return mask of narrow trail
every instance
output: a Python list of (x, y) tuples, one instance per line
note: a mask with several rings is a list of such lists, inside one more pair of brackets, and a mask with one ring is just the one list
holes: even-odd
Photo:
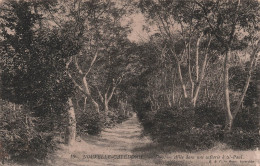
[(137, 165), (146, 166), (155, 165), (154, 160), (155, 154), (151, 154), (143, 153), (143, 149), (144, 150), (151, 145), (151, 141), (146, 137), (141, 136), (142, 127), (138, 121), (136, 115), (122, 123), (110, 129), (106, 129), (98, 136), (91, 136), (81, 137), (81, 140), (76, 143), (76, 145), (66, 151), (59, 152), (57, 156), (52, 165), (83, 166), (100, 166), (104, 165), (119, 166), (128, 166)]
[[(106, 129), (98, 136), (83, 136), (78, 140), (74, 146), (69, 149), (64, 148), (56, 153), (56, 154), (48, 165), (55, 166), (198, 166), (196, 165), (205, 166), (211, 165), (224, 166), (255, 166), (257, 161), (255, 160), (260, 154), (256, 154), (255, 151), (236, 151), (229, 149), (215, 148), (204, 151), (189, 153), (179, 151), (174, 147), (162, 147), (155, 144), (148, 138), (142, 136), (142, 128), (135, 115), (123, 123), (122, 123), (110, 129)], [(223, 160), (222, 158), (215, 160), (216, 157), (221, 157), (224, 156), (232, 156), (243, 157), (230, 161), (227, 159)], [(187, 156), (193, 156), (193, 158), (187, 158)], [(202, 156), (202, 159), (196, 159)], [(206, 158), (210, 156), (210, 160)], [(260, 158), (259, 159), (260, 164)]]

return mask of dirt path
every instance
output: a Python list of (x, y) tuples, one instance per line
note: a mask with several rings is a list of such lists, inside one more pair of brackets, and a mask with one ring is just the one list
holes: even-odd
[[(104, 130), (100, 136), (87, 136), (80, 139), (73, 148), (60, 151), (56, 154), (55, 159), (48, 165), (59, 166), (161, 166), (165, 165), (174, 166), (190, 166), (201, 165), (209, 166), (207, 165), (236, 166), (252, 166), (258, 164), (255, 162), (256, 154), (254, 151), (235, 151), (228, 149), (219, 148), (193, 153), (186, 153), (179, 151), (172, 147), (161, 147), (154, 144), (146, 137), (142, 137), (141, 134), (142, 128), (135, 115), (131, 118), (113, 128)], [(233, 159), (222, 159), (223, 155), (233, 157)], [(197, 159), (202, 156), (203, 158)], [(187, 159), (188, 155), (190, 159)]]
[(71, 149), (67, 149), (67, 151), (62, 151), (58, 152), (57, 156), (51, 165), (65, 165), (70, 166), (74, 165), (81, 166), (93, 166), (97, 165), (104, 166), (106, 165), (117, 166), (147, 165), (154, 165), (154, 155), (145, 154), (145, 156), (142, 155), (139, 150), (140, 146), (145, 148), (150, 145), (151, 141), (147, 138), (141, 136), (141, 126), (137, 119), (136, 114), (133, 117), (126, 121), (110, 129), (106, 129), (102, 132), (100, 136), (92, 136), (82, 137), (80, 141)]

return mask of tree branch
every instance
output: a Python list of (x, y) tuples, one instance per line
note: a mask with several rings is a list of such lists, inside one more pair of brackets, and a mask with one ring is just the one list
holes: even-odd
[(75, 86), (82, 92), (85, 94), (84, 90), (83, 89), (76, 81), (77, 80), (74, 80), (70, 72), (69, 71), (69, 65), (70, 65), (72, 61), (72, 57), (71, 56), (69, 60), (66, 64), (66, 71), (69, 77), (72, 81)]
[(91, 70), (91, 69), (97, 58), (98, 54), (98, 50), (96, 50), (94, 57), (91, 62), (90, 66), (88, 70), (85, 74), (85, 78)]
[(76, 56), (74, 56), (74, 63), (79, 73), (83, 75), (83, 72), (78, 63), (78, 60)]
[(101, 101), (102, 101), (103, 103), (104, 99), (99, 89), (96, 85), (94, 85), (97, 90), (99, 96)]
[(113, 95), (116, 88), (116, 87), (115, 85), (112, 89), (110, 94), (107, 100), (109, 102), (111, 99)]

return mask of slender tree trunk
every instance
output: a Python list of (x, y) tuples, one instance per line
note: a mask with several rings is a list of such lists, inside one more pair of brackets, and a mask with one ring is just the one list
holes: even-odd
[(204, 78), (205, 74), (205, 70), (207, 61), (207, 56), (208, 56), (206, 53), (202, 68), (200, 79), (198, 84), (195, 90), (194, 96), (192, 100), (193, 104), (194, 108), (195, 107), (197, 102), (198, 96), (202, 82)]
[(66, 131), (65, 139), (65, 143), (70, 146), (74, 145), (76, 137), (76, 120), (74, 108), (73, 103), (71, 98), (68, 98), (68, 102), (67, 102), (69, 107), (67, 112), (68, 116), (68, 125)]
[(228, 73), (229, 67), (229, 60), (231, 52), (230, 46), (225, 54), (223, 67), (224, 73), (224, 87), (225, 103), (226, 110), (225, 113), (226, 117), (225, 130), (227, 131), (231, 131), (232, 126), (233, 122), (233, 118), (230, 107), (230, 103), (229, 90), (229, 71)]
[(99, 105), (95, 100), (91, 99), (92, 103), (95, 108), (95, 110), (98, 114), (100, 112)]
[(242, 95), (233, 113), (233, 118), (235, 118), (237, 113), (238, 113), (240, 108), (242, 104), (248, 88), (249, 86), (252, 74), (252, 73), (254, 70), (257, 64), (257, 55), (259, 52), (259, 50), (260, 42), (258, 41), (255, 48), (254, 48), (253, 52), (250, 57), (250, 65), (246, 81), (242, 94)]
[(187, 95), (186, 87), (183, 81), (182, 73), (179, 60), (176, 54), (171, 50), (171, 51), (175, 58), (177, 65), (178, 73), (180, 81), (182, 86), (184, 97), (185, 98), (189, 97)]
[(183, 81), (183, 79), (182, 74), (179, 62), (177, 62), (178, 72), (179, 78), (182, 86), (184, 97), (185, 98), (189, 97), (187, 95), (186, 87)]
[(258, 101), (257, 102), (258, 112), (259, 126), (258, 125), (259, 129), (258, 127), (259, 131), (259, 136), (260, 134), (260, 111), (259, 106), (260, 108), (260, 74), (258, 71), (257, 74), (258, 72), (257, 77), (257, 87)]
[(84, 108), (83, 108), (85, 112), (87, 109), (87, 97), (84, 97)]
[(108, 102), (109, 102), (107, 98), (107, 94), (105, 94), (104, 101), (104, 109), (106, 116), (107, 114), (109, 109), (108, 106)]
[(191, 55), (190, 54), (191, 50), (190, 46), (191, 48), (190, 43), (191, 42), (189, 39), (188, 50), (188, 72), (191, 85), (191, 91), (190, 96), (192, 100), (194, 93), (194, 82), (192, 78), (191, 67), (191, 61), (190, 63), (191, 59)]
[(176, 77), (176, 73), (175, 71), (173, 75), (172, 73), (172, 105), (176, 104), (175, 103), (175, 83)]
[[(210, 36), (209, 42), (207, 47), (206, 52), (203, 63), (202, 67), (199, 81), (197, 87), (196, 87), (194, 96), (192, 100), (193, 106), (195, 107), (196, 105), (196, 101), (197, 103), (198, 96), (203, 79), (204, 81), (206, 67), (207, 63), (208, 55), (208, 49), (210, 45), (211, 41), (211, 37)], [(197, 48), (197, 52), (200, 50)], [(198, 47), (198, 43), (197, 42), (197, 46)], [(200, 37), (201, 39), (201, 36)]]
[(173, 88), (172, 93), (172, 102), (174, 106), (175, 103), (175, 93)]
[(114, 94), (114, 92), (116, 88), (116, 86), (113, 86), (109, 95), (108, 96), (109, 90), (109, 89), (108, 87), (107, 91), (104, 96), (104, 109), (106, 116), (109, 110), (109, 106), (108, 108), (109, 103), (112, 98)]
[(172, 105), (172, 103), (169, 95), (166, 94), (166, 97), (168, 102), (168, 106), (171, 107)]
[(97, 102), (92, 98), (88, 84), (87, 79), (86, 81), (86, 77), (85, 75), (82, 79), (83, 84), (84, 86), (84, 90), (87, 95), (88, 98), (90, 98), (90, 100), (95, 109), (95, 111), (99, 113), (99, 106)]
[(104, 108), (107, 115), (108, 110), (109, 110), (108, 106), (108, 102), (104, 102)]
[(181, 104), (182, 94), (181, 94), (178, 101), (178, 106), (181, 107)]
[(196, 44), (196, 80), (198, 83), (199, 79), (199, 47), (201, 39), (203, 35), (203, 32), (202, 32), (199, 37)]
[(168, 103), (168, 106), (171, 107), (172, 105), (172, 103), (169, 95), (167, 91), (168, 91), (167, 84), (167, 74), (165, 71), (164, 76), (164, 80), (163, 78), (164, 83), (164, 87), (165, 93), (164, 93)]
[(243, 90), (242, 95), (233, 113), (233, 118), (235, 118), (237, 114), (238, 113), (242, 103), (243, 103), (244, 98), (246, 94), (247, 90), (249, 86), (252, 74), (254, 62), (251, 62), (251, 64), (248, 74), (246, 82)]

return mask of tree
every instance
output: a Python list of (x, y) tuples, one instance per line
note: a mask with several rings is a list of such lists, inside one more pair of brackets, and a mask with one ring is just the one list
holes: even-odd
[[(200, 89), (205, 76), (207, 65), (209, 50), (211, 44), (212, 38), (208, 30), (208, 26), (204, 26), (205, 20), (197, 13), (198, 5), (191, 1), (144, 1), (140, 1), (139, 6), (148, 19), (156, 26), (160, 33), (160, 36), (166, 45), (160, 46), (161, 52), (167, 56), (173, 56), (168, 58), (173, 61), (175, 67), (172, 71), (177, 73), (181, 86), (183, 90), (183, 94), (184, 98), (189, 100), (188, 104), (189, 103), (195, 107), (198, 99)], [(204, 54), (204, 57), (200, 56)], [(195, 68), (195, 70), (191, 69)], [(184, 78), (187, 77), (188, 79)]]
[[(242, 95), (241, 99), (234, 111), (232, 112), (230, 107), (229, 84), (229, 74), (230, 58), (232, 55), (232, 51), (238, 49), (243, 49), (244, 45), (243, 40), (247, 41), (247, 38), (251, 35), (250, 31), (255, 33), (258, 28), (257, 22), (259, 21), (259, 3), (256, 1), (241, 1), (239, 0), (235, 2), (228, 1), (227, 3), (223, 2), (203, 1), (196, 1), (194, 2), (200, 6), (200, 12), (206, 20), (211, 32), (221, 44), (225, 48), (223, 52), (224, 56), (223, 66), (224, 84), (223, 82), (224, 89), (226, 109), (226, 131), (231, 131), (233, 120), (240, 105), (244, 95)], [(245, 93), (246, 89), (247, 85), (245, 85)], [(246, 33), (241, 33), (243, 31)], [(251, 61), (254, 62), (254, 60)]]
[[(66, 74), (66, 64), (64, 60), (67, 57), (71, 56), (77, 51), (78, 47), (70, 44), (76, 42), (71, 42), (72, 38), (64, 40), (67, 35), (61, 36), (62, 29), (55, 29), (50, 30), (42, 25), (42, 21), (44, 20), (44, 15), (39, 13), (40, 7), (33, 2), (21, 1), (11, 1), (3, 3), (3, 11), (1, 16), (2, 26), (1, 24), (2, 31), (4, 50), (5, 64), (2, 75), (3, 85), (3, 90), (2, 97), (7, 100), (15, 103), (24, 105), (37, 116), (42, 118), (50, 116), (50, 114), (54, 114), (59, 115), (63, 114), (67, 103), (72, 107), (71, 97), (73, 91), (72, 84)], [(66, 136), (72, 138), (66, 143), (70, 144), (75, 139), (75, 127), (70, 118), (68, 126), (69, 134), (74, 135), (74, 136)], [(68, 115), (73, 119), (73, 109), (68, 109)], [(47, 8), (52, 6), (47, 2), (42, 4)], [(41, 10), (42, 14), (45, 11)]]
[(83, 46), (79, 54), (70, 59), (67, 64), (67, 69), (74, 84), (81, 93), (85, 101), (84, 104), (84, 109), (86, 109), (87, 100), (91, 101), (92, 104), (97, 112), (100, 113), (100, 106), (99, 102), (101, 102), (105, 112), (107, 112), (109, 103), (118, 85), (121, 81), (124, 73), (115, 73), (115, 67), (120, 68), (118, 65), (122, 58), (126, 56), (127, 42), (127, 34), (129, 31), (128, 25), (122, 26), (120, 22), (124, 14), (127, 14), (127, 4), (118, 4), (118, 2), (108, 1), (76, 1), (77, 7), (72, 10), (74, 20), (76, 20), (75, 24), (83, 26), (80, 32), (82, 33), (82, 44)]

